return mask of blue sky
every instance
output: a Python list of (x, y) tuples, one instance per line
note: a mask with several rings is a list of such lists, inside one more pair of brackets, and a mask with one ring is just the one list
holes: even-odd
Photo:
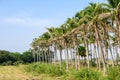
[(6, 50), (14, 52), (16, 51), (19, 52), (23, 52), (29, 49), (30, 48), (30, 44), (34, 38), (39, 36), (43, 33), (46, 32), (46, 27), (50, 27), (52, 26), (57, 27), (64, 23), (67, 18), (70, 17), (74, 16), (75, 13), (83, 9), (91, 2), (103, 2), (106, 0), (0, 0), (0, 49), (2, 50)]

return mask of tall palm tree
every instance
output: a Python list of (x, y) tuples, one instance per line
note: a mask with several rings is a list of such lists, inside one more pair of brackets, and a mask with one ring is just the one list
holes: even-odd
[[(33, 41), (32, 46), (36, 52), (37, 50), (43, 49), (46, 57), (48, 55), (46, 52), (49, 47), (54, 47), (54, 65), (57, 58), (57, 50), (59, 50), (60, 56), (60, 70), (62, 66), (62, 50), (66, 51), (65, 52), (66, 62), (66, 69), (68, 72), (69, 66), (69, 50), (73, 50), (75, 57), (75, 65), (76, 69), (78, 69), (80, 68), (80, 55), (78, 55), (78, 49), (79, 45), (84, 45), (86, 51), (87, 65), (89, 70), (90, 63), (89, 54), (90, 54), (90, 50), (92, 51), (91, 56), (94, 53), (96, 59), (97, 63), (97, 67), (99, 67), (99, 71), (101, 66), (100, 63), (104, 64), (103, 65), (104, 73), (106, 73), (106, 65), (109, 66), (108, 63), (108, 54), (110, 49), (110, 54), (112, 59), (112, 63), (114, 66), (114, 61), (113, 56), (112, 47), (116, 47), (116, 55), (119, 56), (117, 49), (120, 49), (120, 4), (120, 0), (107, 0), (109, 4), (101, 3), (92, 3), (83, 10), (79, 12), (77, 12), (75, 16), (66, 20), (64, 24), (63, 24), (58, 28), (50, 27), (52, 28), (47, 28), (48, 32), (45, 33), (38, 38)], [(93, 51), (92, 47), (89, 47), (94, 44), (94, 52)], [(118, 65), (118, 57), (116, 57), (116, 62)], [(114, 44), (114, 45), (111, 44), (112, 40)], [(37, 57), (39, 57), (38, 53), (37, 52)], [(111, 35), (110, 35), (111, 33), (115, 35)], [(72, 51), (70, 52), (72, 56)], [(71, 57), (71, 61), (72, 63), (72, 59)], [(114, 39), (115, 36), (117, 37)], [(92, 56), (91, 58), (92, 61)], [(77, 58), (78, 56), (79, 58)], [(112, 37), (114, 38), (111, 38)]]
[[(50, 38), (53, 40), (56, 36), (56, 31), (54, 27), (50, 27), (52, 28), (47, 28), (48, 31), (50, 35)], [(57, 47), (56, 49), (57, 45), (56, 47), (56, 42), (55, 40), (52, 44), (53, 47), (54, 45), (54, 66), (57, 59), (57, 56), (56, 58), (57, 55), (56, 56), (57, 53)]]
[(104, 73), (106, 73), (106, 66), (105, 61), (104, 52), (102, 46), (103, 46), (102, 43), (100, 30), (99, 30), (101, 26), (100, 26), (99, 22), (103, 20), (99, 19), (99, 15), (105, 13), (109, 12), (108, 11), (106, 7), (102, 7), (105, 5), (102, 3), (97, 3), (99, 4), (91, 3), (90, 6), (89, 5), (86, 9), (87, 11), (92, 10), (90, 14), (91, 17), (90, 17), (92, 20), (92, 25), (94, 29), (95, 33), (95, 39), (96, 37), (95, 41), (96, 39), (99, 47), (99, 48), (102, 61), (104, 69)]
[[(111, 20), (114, 26), (114, 23), (116, 25), (115, 28), (115, 33), (114, 31), (115, 35), (116, 37), (117, 35), (117, 45), (115, 45), (119, 47), (120, 50), (120, 0), (107, 0), (109, 6), (108, 7), (112, 10), (109, 12), (112, 12), (112, 19)], [(118, 59), (119, 55), (117, 51), (116, 54), (118, 57), (116, 57), (117, 59), (116, 60), (117, 65), (118, 63)]]

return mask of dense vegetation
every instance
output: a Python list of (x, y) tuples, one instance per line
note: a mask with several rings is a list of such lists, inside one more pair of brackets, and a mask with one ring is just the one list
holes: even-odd
[(16, 52), (11, 52), (3, 50), (0, 50), (0, 65), (14, 65), (23, 64), (30, 63), (34, 62), (34, 58), (33, 57), (32, 52), (28, 51), (22, 53)]
[(29, 72), (35, 75), (46, 74), (50, 75), (51, 77), (54, 76), (58, 77), (59, 79), (60, 80), (119, 80), (120, 78), (120, 67), (116, 66), (118, 67), (112, 67), (108, 68), (107, 73), (107, 75), (103, 75), (102, 72), (103, 71), (96, 71), (96, 69), (92, 69), (92, 68), (88, 70), (87, 68), (82, 68), (81, 70), (77, 70), (77, 71), (74, 69), (72, 68), (68, 70), (70, 71), (66, 71), (65, 69), (65, 65), (64, 67), (63, 65), (61, 71), (60, 68), (58, 65), (55, 66), (51, 64), (47, 63), (43, 63), (39, 64), (30, 64), (26, 66), (28, 67), (25, 67), (25, 71)]

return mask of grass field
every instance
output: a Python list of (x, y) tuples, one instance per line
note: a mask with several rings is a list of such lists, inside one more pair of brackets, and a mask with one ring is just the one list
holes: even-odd
[(0, 66), (0, 80), (57, 80), (57, 78), (53, 77), (48, 76), (50, 75), (43, 75), (45, 74), (40, 75), (36, 75), (31, 73), (26, 73), (23, 68), (25, 67), (22, 65), (18, 66)]
[[(106, 76), (102, 74), (103, 73), (95, 70), (97, 69), (93, 68), (88, 71), (88, 69), (84, 68), (78, 71), (73, 70), (75, 69), (70, 69), (66, 74), (66, 71), (64, 71), (64, 68), (62, 72), (65, 72), (61, 75), (59, 76), (57, 75), (61, 73), (51, 65), (42, 64), (38, 65), (28, 64), (30, 65), (26, 65), (12, 66), (0, 66), (0, 80), (120, 80), (120, 67), (118, 66), (114, 67), (110, 67), (107, 72)], [(52, 74), (55, 73), (54, 75)], [(49, 72), (50, 70), (50, 74)], [(29, 70), (31, 71), (28, 71)], [(47, 72), (44, 72), (45, 71)]]

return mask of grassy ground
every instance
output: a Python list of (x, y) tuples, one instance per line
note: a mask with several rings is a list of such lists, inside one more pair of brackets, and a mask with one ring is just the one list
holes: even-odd
[(25, 67), (22, 65), (20, 66), (0, 66), (0, 80), (57, 80), (57, 78), (55, 77), (51, 77), (47, 75), (41, 74), (43, 75), (38, 75), (27, 73), (25, 72), (23, 68)]
[[(101, 72), (96, 71), (96, 68), (92, 68), (88, 73), (88, 70), (86, 69), (81, 69), (81, 70), (76, 72), (74, 69), (70, 69), (67, 73), (67, 74), (60, 75), (59, 77), (56, 77), (56, 75), (59, 74), (59, 73), (56, 73), (57, 74), (53, 76), (51, 76), (46, 73), (41, 73), (42, 71), (40, 70), (44, 70), (48, 72), (50, 71), (48, 70), (51, 70), (53, 71), (48, 74), (52, 74), (54, 72), (55, 74), (56, 71), (56, 69), (54, 68), (52, 68), (52, 70), (50, 65), (45, 67), (44, 65), (46, 64), (40, 64), (43, 66), (37, 65), (36, 69), (33, 69), (36, 67), (32, 64), (28, 65), (25, 65), (15, 66), (0, 66), (0, 80), (108, 80), (109, 77), (110, 79), (111, 80), (120, 80), (120, 74), (119, 70), (120, 72), (120, 67), (117, 67), (117, 66), (113, 68), (112, 67), (108, 70), (108, 74), (107, 76), (103, 76)], [(32, 69), (32, 71), (28, 72), (30, 71), (26, 71), (26, 69)], [(37, 70), (37, 72), (35, 71), (33, 70)], [(37, 73), (39, 72), (40, 74)], [(82, 75), (84, 76), (79, 76)], [(57, 71), (58, 72), (58, 69)]]

